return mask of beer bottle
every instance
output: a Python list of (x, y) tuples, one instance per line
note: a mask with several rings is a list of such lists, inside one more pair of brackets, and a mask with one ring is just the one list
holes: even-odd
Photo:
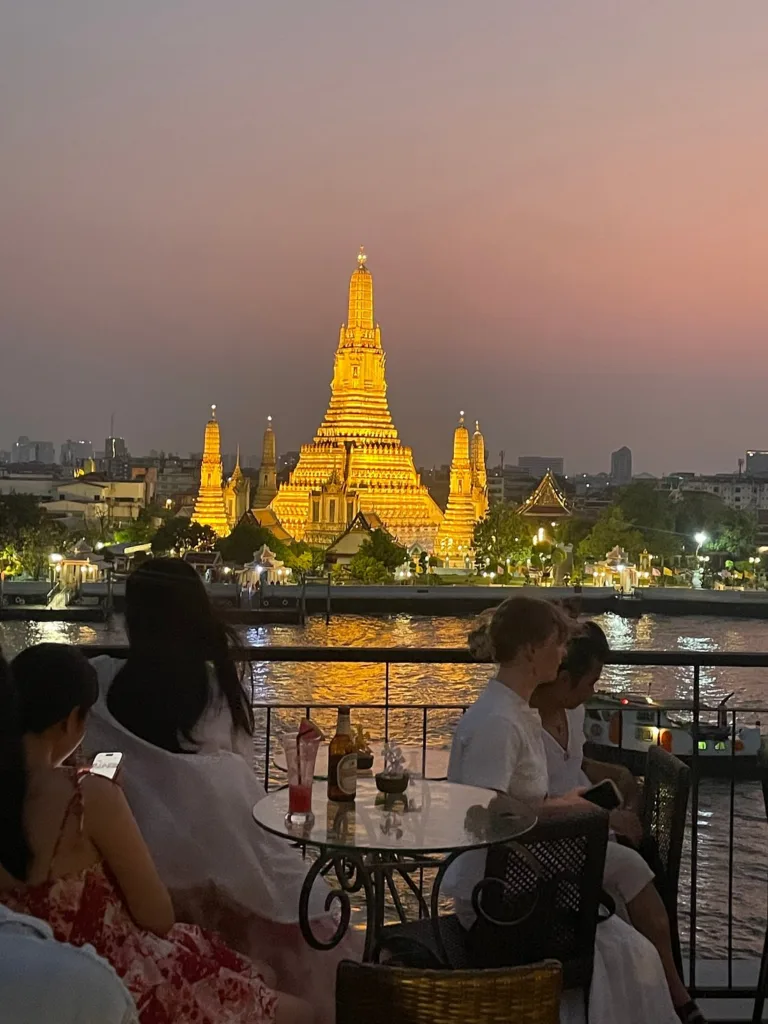
[(352, 737), (350, 718), (350, 707), (343, 706), (338, 709), (336, 732), (329, 744), (329, 758), (327, 794), (330, 801), (349, 802), (354, 801), (356, 794), (357, 770), (357, 754)]

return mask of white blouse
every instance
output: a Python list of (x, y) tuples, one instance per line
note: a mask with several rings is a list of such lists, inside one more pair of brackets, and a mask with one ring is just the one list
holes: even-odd
[(561, 796), (578, 788), (591, 785), (583, 770), (583, 747), (585, 740), (584, 728), (585, 710), (583, 706), (573, 709), (569, 709), (565, 712), (568, 729), (568, 738), (566, 749), (550, 734), (546, 730), (542, 730), (548, 773), (549, 795), (553, 797)]

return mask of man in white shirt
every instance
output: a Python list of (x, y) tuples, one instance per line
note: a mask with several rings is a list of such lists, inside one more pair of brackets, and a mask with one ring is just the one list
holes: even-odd
[(48, 924), (35, 918), (15, 913), (0, 904), (0, 1019), (7, 1024), (139, 1024), (134, 1001), (112, 967), (95, 953), (90, 946), (78, 947), (56, 941)]

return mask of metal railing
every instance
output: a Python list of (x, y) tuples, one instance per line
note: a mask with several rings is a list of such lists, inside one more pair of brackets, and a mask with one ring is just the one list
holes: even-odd
[[(735, 957), (734, 909), (738, 892), (734, 872), (737, 830), (742, 819), (736, 808), (745, 795), (744, 782), (739, 778), (735, 740), (740, 717), (751, 714), (768, 714), (768, 705), (741, 704), (728, 707), (731, 770), (724, 771), (728, 805), (713, 812), (709, 806), (701, 813), (702, 786), (706, 798), (711, 800), (699, 746), (700, 730), (710, 716), (723, 710), (701, 699), (702, 670), (714, 669), (768, 669), (768, 653), (732, 653), (687, 651), (611, 651), (607, 665), (687, 669), (690, 673), (690, 701), (666, 701), (657, 710), (659, 726), (662, 712), (677, 711), (689, 718), (692, 742), (690, 761), (691, 779), (687, 857), (681, 882), (681, 917), (688, 916), (687, 957), (689, 987), (698, 997), (753, 997), (754, 986), (734, 983), (734, 964), (744, 957)], [(268, 789), (273, 779), (276, 722), (289, 715), (295, 724), (296, 715), (332, 715), (340, 704), (348, 704), (359, 713), (381, 717), (381, 739), (388, 740), (393, 715), (416, 715), (421, 774), (427, 778), (432, 719), (439, 715), (443, 730), (451, 717), (459, 718), (472, 701), (421, 704), (391, 700), (391, 668), (398, 665), (478, 665), (466, 649), (439, 648), (283, 647), (246, 647), (237, 652), (238, 659), (251, 665), (275, 663), (352, 663), (383, 666), (382, 701), (356, 702), (340, 691), (333, 702), (297, 701), (253, 702), (257, 718), (256, 761)], [(704, 978), (697, 984), (697, 975), (705, 958), (698, 958), (701, 891), (701, 830), (711, 827), (714, 813), (720, 816), (715, 825), (727, 822), (723, 839), (727, 851), (726, 886), (725, 956), (708, 957), (705, 962), (725, 963), (724, 985)], [(759, 892), (761, 926), (751, 925), (750, 956), (759, 956), (766, 924), (765, 864), (760, 882), (754, 878), (754, 864), (746, 882), (754, 886), (753, 897), (741, 892), (752, 911)], [(128, 649), (90, 645), (82, 648), (90, 657), (100, 653), (125, 658)], [(756, 758), (752, 778), (753, 790), (762, 782), (764, 794), (768, 792), (760, 758)], [(615, 704), (599, 704), (623, 715), (637, 709), (623, 706), (617, 697)], [(711, 885), (713, 868), (705, 856), (704, 885)], [(749, 821), (755, 824), (755, 792), (750, 793)], [(760, 799), (760, 821), (766, 826), (766, 804)], [(760, 846), (768, 852), (768, 830)]]

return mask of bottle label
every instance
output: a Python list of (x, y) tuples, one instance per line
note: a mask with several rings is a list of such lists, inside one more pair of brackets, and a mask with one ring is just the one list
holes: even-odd
[(357, 771), (357, 752), (343, 756), (339, 761), (336, 770), (337, 784), (340, 791), (349, 796), (356, 795)]

